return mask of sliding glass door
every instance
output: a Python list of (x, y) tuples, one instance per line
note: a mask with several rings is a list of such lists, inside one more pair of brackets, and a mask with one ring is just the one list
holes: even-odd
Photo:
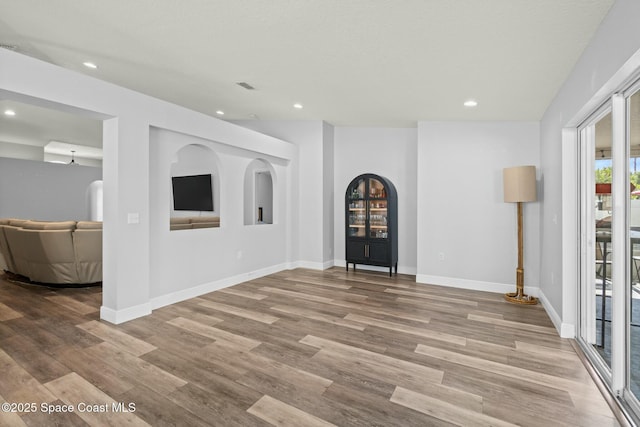
[(620, 93), (612, 95), (610, 100), (587, 119), (579, 128), (580, 213), (579, 218), (580, 254), (579, 314), (577, 339), (589, 359), (611, 390), (632, 415), (640, 419), (640, 168), (640, 81)]

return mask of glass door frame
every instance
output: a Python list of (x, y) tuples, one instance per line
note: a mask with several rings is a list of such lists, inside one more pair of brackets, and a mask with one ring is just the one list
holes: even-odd
[[(636, 418), (640, 418), (640, 396), (636, 396), (631, 390), (631, 372), (632, 368), (631, 363), (632, 352), (631, 341), (631, 318), (633, 293), (632, 286), (626, 286), (625, 291), (624, 310), (625, 314), (624, 325), (624, 346), (623, 357), (624, 375), (621, 380), (625, 383), (622, 389), (622, 398), (624, 403), (629, 406)], [(640, 77), (635, 82), (630, 85), (623, 91), (621, 95), (614, 95), (614, 99), (619, 96), (619, 101), (624, 109), (624, 114), (620, 118), (620, 127), (618, 130), (624, 140), (625, 153), (626, 157), (625, 163), (626, 171), (625, 173), (626, 181), (625, 185), (629, 188), (630, 165), (631, 153), (631, 125), (632, 121), (631, 114), (631, 97), (634, 95), (640, 96)], [(627, 247), (630, 253), (627, 253), (627, 260), (633, 255), (630, 234), (631, 202), (626, 203), (626, 218), (625, 225), (627, 233), (626, 235)], [(632, 284), (632, 275), (631, 270), (632, 266), (630, 265), (627, 272), (627, 283)], [(636, 357), (640, 357), (639, 353)]]
[[(579, 240), (579, 285), (577, 291), (577, 324), (576, 339), (589, 359), (608, 386), (613, 389), (612, 369), (606, 363), (602, 357), (593, 347), (597, 342), (596, 319), (596, 302), (594, 284), (595, 276), (595, 254), (596, 236), (594, 206), (596, 201), (595, 196), (595, 127), (597, 122), (610, 113), (613, 115), (611, 101), (607, 100), (578, 127), (578, 136), (579, 212), (577, 225)], [(617, 294), (613, 286), (616, 282), (612, 270), (612, 295)], [(603, 289), (603, 299), (606, 291)], [(603, 323), (605, 316), (602, 312)]]

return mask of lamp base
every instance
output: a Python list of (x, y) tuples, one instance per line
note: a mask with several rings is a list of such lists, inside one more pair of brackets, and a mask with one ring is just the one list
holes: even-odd
[(538, 299), (535, 297), (527, 295), (523, 293), (517, 292), (512, 293), (506, 293), (504, 296), (505, 300), (512, 303), (520, 304), (533, 305), (538, 304)]

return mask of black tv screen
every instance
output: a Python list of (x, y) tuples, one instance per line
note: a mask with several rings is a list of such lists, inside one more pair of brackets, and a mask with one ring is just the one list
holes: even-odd
[(213, 211), (213, 203), (212, 184), (211, 173), (205, 175), (177, 176), (172, 178), (174, 210), (191, 211)]

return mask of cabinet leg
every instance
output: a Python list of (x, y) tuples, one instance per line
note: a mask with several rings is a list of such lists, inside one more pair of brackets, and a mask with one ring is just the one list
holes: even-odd
[(393, 273), (392, 274), (393, 270), (393, 266), (390, 266), (389, 269), (389, 276), (392, 277)]
[(395, 266), (395, 274), (397, 275), (398, 270), (398, 266), (396, 261)]
[(349, 269), (349, 265), (347, 261), (346, 266), (346, 270), (348, 273)]

